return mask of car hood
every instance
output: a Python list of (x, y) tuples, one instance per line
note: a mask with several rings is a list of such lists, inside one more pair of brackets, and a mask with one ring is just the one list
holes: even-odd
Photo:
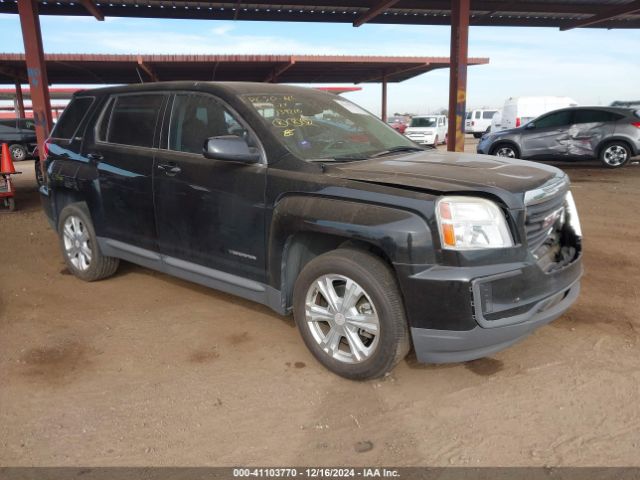
[(480, 155), (437, 151), (427, 151), (398, 155), (328, 166), (325, 171), (326, 175), (352, 180), (414, 190), (419, 190), (435, 194), (462, 192), (483, 192), (498, 196), (511, 208), (518, 208), (522, 206), (524, 193), (548, 183), (554, 179), (565, 179), (566, 175), (557, 168), (532, 162)]
[(520, 127), (490, 132), (489, 135), (493, 137), (504, 136), (512, 135), (514, 134), (518, 134), (522, 132), (524, 128), (523, 126)]

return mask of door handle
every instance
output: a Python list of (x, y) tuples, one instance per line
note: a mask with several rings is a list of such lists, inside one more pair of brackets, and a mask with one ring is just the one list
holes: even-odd
[(99, 153), (89, 153), (87, 156), (90, 160), (99, 161), (103, 160), (103, 155)]
[(174, 176), (180, 173), (181, 173), (181, 168), (174, 163), (171, 163), (167, 164), (158, 164), (157, 167), (160, 170), (164, 171), (165, 174), (169, 176)]

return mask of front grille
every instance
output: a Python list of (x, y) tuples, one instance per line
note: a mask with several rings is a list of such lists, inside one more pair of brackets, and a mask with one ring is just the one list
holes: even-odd
[(558, 220), (565, 217), (564, 209), (565, 205), (566, 189), (562, 189), (559, 193), (544, 201), (526, 206), (525, 229), (528, 246), (531, 251), (535, 251), (544, 243), (554, 230)]

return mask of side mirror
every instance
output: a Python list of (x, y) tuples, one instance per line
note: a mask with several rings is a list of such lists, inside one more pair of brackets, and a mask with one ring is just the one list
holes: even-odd
[(253, 163), (258, 162), (260, 158), (260, 154), (250, 148), (246, 140), (240, 137), (233, 135), (210, 137), (206, 142), (203, 151), (203, 155), (207, 158), (219, 160), (223, 160), (234, 161), (244, 163)]
[(534, 122), (530, 122), (525, 125), (525, 129), (529, 130), (531, 129), (535, 129), (535, 124)]

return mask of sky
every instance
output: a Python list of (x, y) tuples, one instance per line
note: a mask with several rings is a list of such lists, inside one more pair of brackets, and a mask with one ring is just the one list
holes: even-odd
[[(349, 24), (288, 23), (237, 21), (108, 18), (102, 23), (91, 17), (65, 17), (41, 16), (44, 50), (49, 53), (176, 54), (313, 54), (340, 55), (443, 56), (449, 56), (450, 29), (443, 26), (380, 25), (368, 24), (356, 29)], [(508, 97), (536, 95), (570, 96), (582, 105), (607, 105), (616, 100), (640, 100), (640, 30), (579, 29), (563, 32), (553, 28), (474, 27), (470, 29), (469, 56), (490, 58), (490, 64), (468, 68), (467, 108), (500, 107)], [(443, 68), (398, 84), (390, 84), (388, 90), (389, 112), (432, 113), (447, 107), (449, 70)], [(24, 49), (17, 15), (0, 14), (0, 50), (4, 53), (22, 53)], [(379, 85), (362, 84), (363, 90), (345, 95), (376, 114), (380, 111), (381, 89)]]

